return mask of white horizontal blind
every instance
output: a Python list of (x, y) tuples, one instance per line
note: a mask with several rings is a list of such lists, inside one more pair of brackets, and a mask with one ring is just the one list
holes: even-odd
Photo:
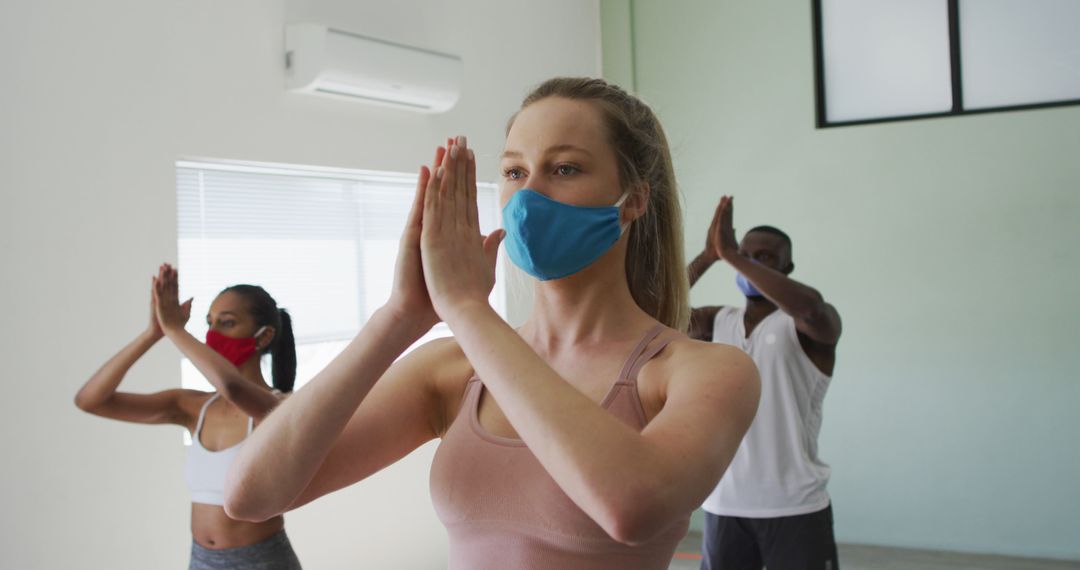
[[(194, 297), (192, 317), (186, 328), (200, 339), (206, 335), (205, 316), (214, 297), (227, 286), (242, 283), (261, 285), (292, 315), (298, 355), (297, 389), (336, 356), (372, 314), (389, 297), (400, 235), (414, 196), (417, 175), (260, 164), (186, 161), (177, 163), (177, 183), (180, 287), (183, 298)], [(498, 227), (499, 217), (495, 185), (479, 184), (478, 195), (481, 229), (486, 234)], [(182, 364), (183, 386), (210, 390), (209, 385), (189, 362)], [(493, 308), (505, 315), (503, 289), (498, 283), (492, 295)], [(439, 325), (425, 339), (450, 335), (445, 325)], [(269, 382), (269, 358), (264, 359), (264, 373)]]

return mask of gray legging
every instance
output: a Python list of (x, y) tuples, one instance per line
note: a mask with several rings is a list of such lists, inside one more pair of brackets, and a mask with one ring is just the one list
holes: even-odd
[(299, 561), (284, 530), (261, 542), (247, 546), (217, 550), (204, 548), (193, 541), (189, 570), (302, 570)]

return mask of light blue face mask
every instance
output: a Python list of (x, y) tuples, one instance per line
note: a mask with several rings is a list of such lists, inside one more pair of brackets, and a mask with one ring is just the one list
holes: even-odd
[[(738, 273), (736, 277), (736, 284), (739, 289), (746, 297), (751, 298), (762, 297), (764, 296), (742, 273)], [(752, 263), (761, 264), (758, 261), (751, 259)]]
[(747, 297), (763, 297), (763, 295), (742, 273), (738, 273), (736, 277), (736, 283), (741, 292)]
[(553, 200), (533, 190), (517, 190), (503, 209), (503, 222), (506, 233), (505, 243), (511, 260), (523, 270), (541, 280), (559, 279), (577, 273), (597, 260), (617, 242), (625, 229), (620, 223), (620, 207), (629, 194), (624, 194), (614, 205), (598, 207), (576, 206)]

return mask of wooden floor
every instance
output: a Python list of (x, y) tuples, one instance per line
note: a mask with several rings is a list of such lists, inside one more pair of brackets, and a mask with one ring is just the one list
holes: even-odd
[[(839, 567), (845, 570), (1028, 570), (1080, 569), (1080, 561), (1065, 561), (997, 556), (873, 546), (839, 544)], [(682, 542), (669, 569), (674, 570), (697, 570), (700, 565), (700, 534), (692, 532)]]

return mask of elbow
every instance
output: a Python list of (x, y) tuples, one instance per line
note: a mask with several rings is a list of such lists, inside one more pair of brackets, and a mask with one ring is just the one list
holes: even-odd
[(226, 513), (229, 518), (237, 521), (255, 523), (261, 523), (273, 517), (267, 516), (260, 512), (247, 502), (237, 499), (227, 497), (223, 506)]
[(238, 481), (235, 473), (230, 471), (226, 481), (224, 493), (224, 509), (227, 515), (234, 520), (257, 523), (264, 522), (282, 513), (269, 500), (265, 500), (255, 492), (243, 481)]
[(659, 523), (665, 518), (652, 516), (643, 509), (637, 508), (623, 508), (617, 513), (613, 513), (605, 529), (611, 538), (617, 542), (627, 546), (635, 547), (646, 543), (655, 538), (667, 526)]
[(74, 398), (74, 403), (77, 408), (88, 413), (93, 413), (102, 403), (80, 391)]
[(235, 493), (226, 491), (224, 504), (223, 506), (226, 513), (231, 519), (245, 522), (259, 523), (267, 521), (280, 513), (267, 509), (258, 502), (248, 497), (245, 497), (243, 493)]
[(840, 325), (838, 320), (834, 318), (834, 313), (827, 303), (821, 302), (814, 305), (799, 313), (797, 321), (803, 324), (808, 335), (815, 340), (833, 345), (840, 337)]
[(617, 542), (632, 547), (639, 546), (652, 540), (658, 536), (675, 522), (670, 509), (664, 507), (664, 502), (653, 489), (648, 492), (629, 495), (607, 510), (604, 523), (601, 525), (610, 537)]
[(815, 292), (814, 298), (809, 300), (805, 304), (795, 315), (801, 320), (808, 322), (814, 322), (819, 321), (827, 316), (827, 304), (821, 296)]

